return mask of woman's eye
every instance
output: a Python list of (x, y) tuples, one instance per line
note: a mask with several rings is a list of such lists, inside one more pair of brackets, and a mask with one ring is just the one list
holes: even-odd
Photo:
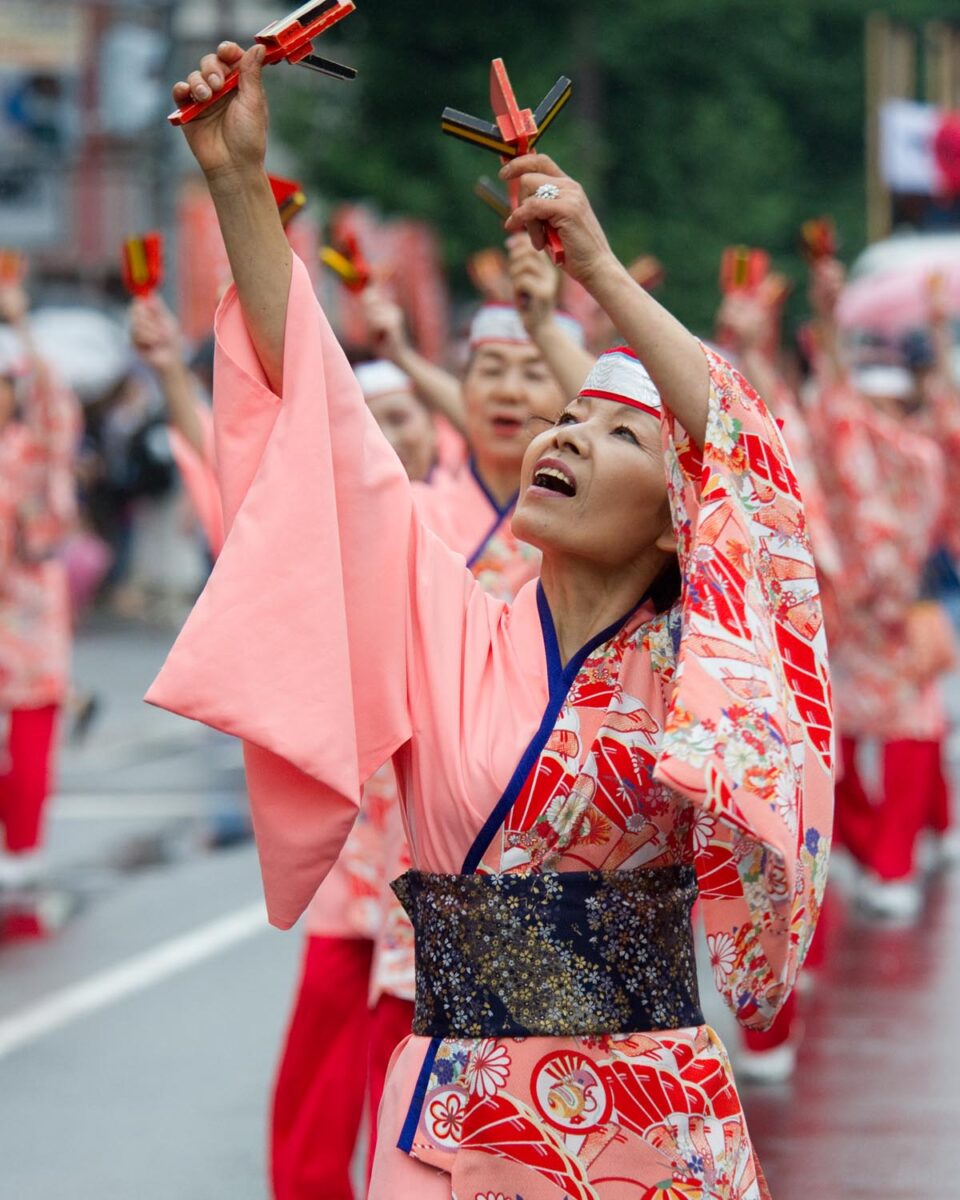
[(623, 436), (635, 444), (640, 445), (639, 441), (634, 433), (629, 427), (621, 425), (617, 427), (613, 430), (614, 434), (618, 436)]

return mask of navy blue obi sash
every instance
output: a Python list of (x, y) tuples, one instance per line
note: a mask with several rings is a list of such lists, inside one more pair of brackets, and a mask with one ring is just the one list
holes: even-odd
[(702, 1025), (690, 915), (698, 887), (692, 866), (674, 866), (617, 871), (437, 875), (410, 870), (391, 885), (414, 925), (416, 940), (416, 1003), (413, 1032), (433, 1038), (559, 1036), (656, 1031)]

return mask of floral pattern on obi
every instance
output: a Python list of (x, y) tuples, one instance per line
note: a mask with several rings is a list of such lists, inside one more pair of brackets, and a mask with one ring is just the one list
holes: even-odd
[(625, 871), (434, 874), (410, 871), (393, 884), (416, 929), (416, 1009), (414, 1033), (430, 1037), (549, 1036), (674, 1028), (701, 1023), (690, 913), (698, 890), (691, 866)]

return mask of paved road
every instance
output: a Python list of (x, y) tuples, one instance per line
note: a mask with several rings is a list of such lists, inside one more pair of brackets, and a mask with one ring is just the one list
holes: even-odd
[(744, 1089), (748, 1118), (775, 1200), (957, 1200), (960, 1188), (956, 1164), (960, 1118), (960, 1056), (955, 1023), (956, 999), (960, 991), (960, 880), (955, 874), (938, 879), (929, 890), (924, 918), (915, 931), (866, 921), (834, 891), (828, 915), (828, 958), (805, 1005), (806, 1033), (795, 1079), (789, 1087)]
[[(247, 839), (238, 749), (227, 740), (141, 704), (139, 698), (167, 649), (169, 634), (115, 626), (87, 633), (79, 644), (76, 675), (80, 684), (99, 688), (107, 704), (85, 747), (66, 749), (51, 834), (51, 866), (58, 879), (82, 905), (55, 941), (0, 946), (0, 1200), (262, 1200), (266, 1197), (264, 1141), (268, 1089), (297, 967), (301, 939), (265, 927), (254, 850)], [(913, 932), (865, 923), (836, 893), (829, 917), (831, 953), (806, 1007), (807, 1036), (795, 1081), (790, 1087), (742, 1089), (750, 1124), (776, 1200), (907, 1200), (960, 1198), (954, 1163), (960, 1103), (960, 1055), (949, 1024), (960, 985), (960, 878), (947, 876), (931, 890), (926, 920)], [(714, 1003), (707, 1011), (735, 1053), (737, 1038), (725, 1014)]]
[(86, 635), (78, 647), (76, 678), (102, 692), (105, 708), (83, 749), (66, 749), (51, 833), (51, 867), (56, 879), (81, 901), (81, 909), (54, 941), (3, 945), (0, 954), (0, 1200), (261, 1200), (266, 1196), (264, 1131), (270, 1079), (297, 968), (300, 938), (269, 929), (264, 919), (254, 850), (242, 836), (245, 823), (239, 756), (231, 742), (140, 704), (139, 698), (169, 645), (168, 634), (123, 627)]

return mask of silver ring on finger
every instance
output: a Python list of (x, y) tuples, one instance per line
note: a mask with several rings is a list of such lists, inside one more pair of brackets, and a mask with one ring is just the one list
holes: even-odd
[(557, 200), (560, 196), (560, 190), (554, 183), (546, 183), (538, 187), (534, 194), (534, 197), (541, 200)]

